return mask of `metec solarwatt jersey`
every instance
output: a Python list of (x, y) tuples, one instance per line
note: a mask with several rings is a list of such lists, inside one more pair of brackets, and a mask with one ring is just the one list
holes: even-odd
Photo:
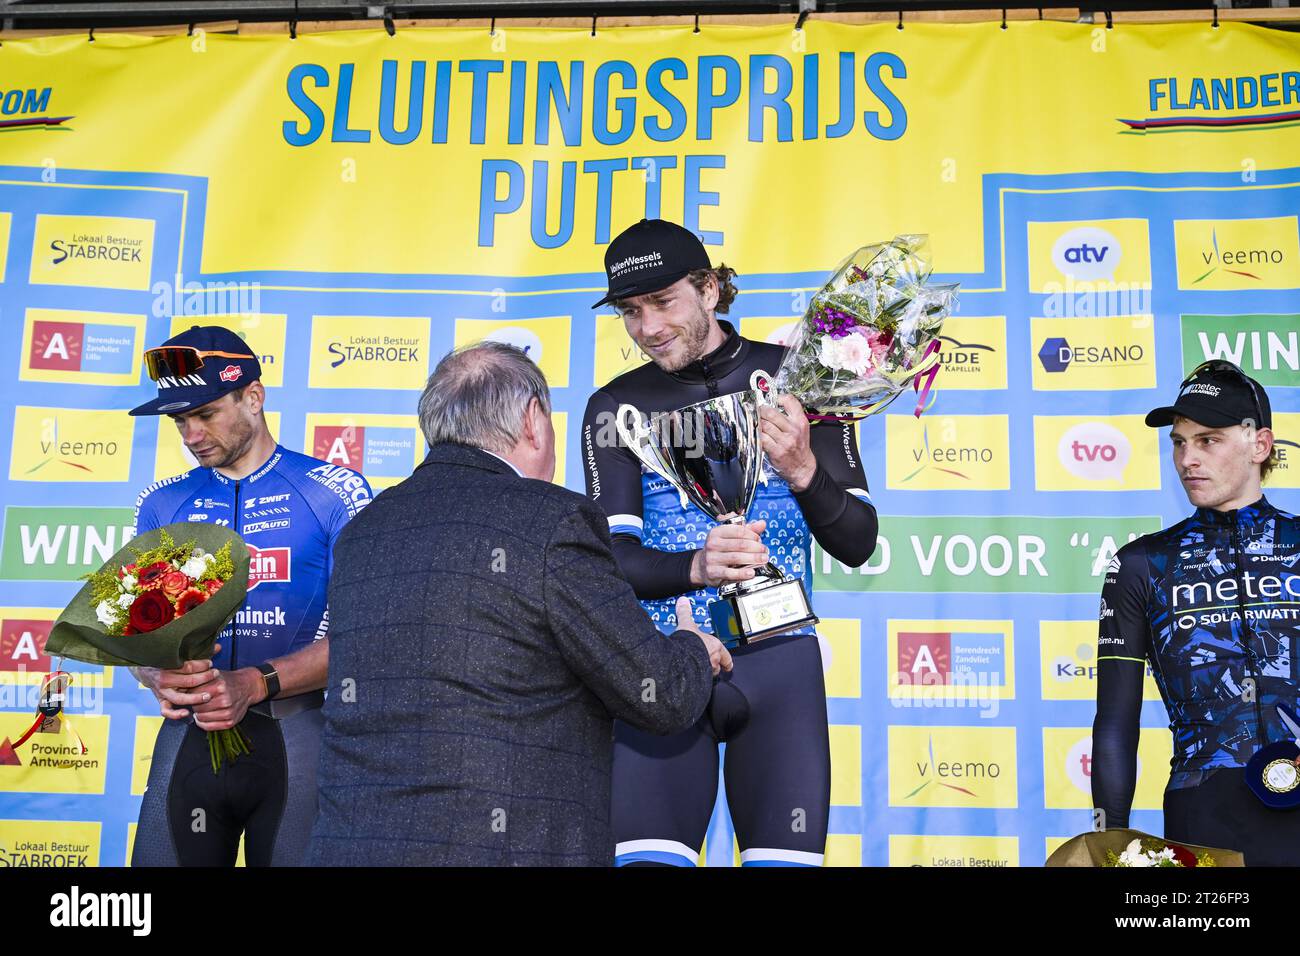
[(212, 663), (222, 669), (253, 666), (297, 650), (326, 635), (328, 627), (327, 589), (335, 540), (346, 523), (371, 501), (371, 488), (357, 472), (277, 446), (267, 463), (245, 478), (235, 481), (209, 468), (196, 468), (184, 474), (155, 483), (140, 494), (135, 511), (136, 534), (179, 521), (205, 522), (229, 527), (244, 538), (251, 552), (248, 600), (218, 640), (223, 647)]
[(1098, 650), (1098, 725), (1094, 733), (1094, 786), (1128, 778), (1136, 745), (1142, 664), (1149, 660), (1174, 733), (1171, 788), (1197, 784), (1205, 770), (1244, 767), (1259, 746), (1290, 737), (1277, 715), (1277, 702), (1296, 707), (1298, 672), (1296, 640), (1300, 633), (1300, 521), (1262, 499), (1248, 507), (1226, 512), (1202, 509), (1169, 529), (1140, 538), (1121, 549), (1108, 570), (1103, 589)]

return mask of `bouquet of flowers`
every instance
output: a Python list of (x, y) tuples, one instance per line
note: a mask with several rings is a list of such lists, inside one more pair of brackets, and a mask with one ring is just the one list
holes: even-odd
[[(210, 658), (218, 635), (245, 603), (250, 555), (242, 539), (228, 528), (200, 523), (175, 523), (136, 537), (94, 573), (84, 576), (88, 580), (53, 625), (46, 644), (47, 653), (90, 663), (176, 669), (188, 661)], [(237, 728), (207, 733), (214, 772), (218, 772), (223, 761), (249, 751), (247, 737)]]
[(1199, 857), (1183, 846), (1165, 842), (1157, 838), (1148, 837), (1133, 839), (1121, 853), (1117, 854), (1112, 850), (1107, 851), (1105, 867), (1180, 867), (1217, 866), (1216, 860), (1208, 852), (1202, 853)]
[(1046, 862), (1047, 867), (1096, 867), (1117, 868), (1174, 867), (1239, 867), (1244, 865), (1243, 855), (1238, 851), (1170, 842), (1137, 830), (1126, 828), (1087, 831), (1067, 841), (1055, 850)]
[(889, 241), (859, 248), (840, 265), (825, 286), (818, 292), (787, 343), (787, 350), (773, 382), (777, 390), (797, 397), (813, 419), (855, 420), (880, 412), (910, 385), (921, 393), (915, 414), (920, 415), (938, 367), (939, 331), (956, 302), (956, 285), (928, 285), (931, 268), (926, 235), (900, 235)]

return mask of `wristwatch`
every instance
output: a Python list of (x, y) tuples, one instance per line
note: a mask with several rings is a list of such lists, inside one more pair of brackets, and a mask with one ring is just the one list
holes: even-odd
[(261, 674), (267, 691), (266, 700), (274, 699), (280, 692), (280, 682), (277, 670), (269, 661), (256, 666), (258, 670)]

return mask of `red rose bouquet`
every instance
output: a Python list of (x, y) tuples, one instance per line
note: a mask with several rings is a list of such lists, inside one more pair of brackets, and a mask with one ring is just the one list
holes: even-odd
[[(250, 554), (242, 539), (226, 527), (196, 523), (176, 523), (138, 536), (97, 571), (86, 576), (87, 582), (53, 625), (46, 646), (49, 654), (94, 663), (176, 669), (188, 661), (210, 658), (218, 636), (245, 602)], [(223, 761), (248, 752), (247, 737), (237, 728), (207, 733), (214, 772), (218, 772)]]

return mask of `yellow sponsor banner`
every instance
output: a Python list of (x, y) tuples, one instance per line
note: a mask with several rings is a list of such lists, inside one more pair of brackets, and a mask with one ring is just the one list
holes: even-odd
[(1014, 624), (1012, 620), (910, 619), (888, 619), (887, 624), (888, 657), (887, 684), (889, 698), (922, 701), (1015, 699)]
[(375, 490), (389, 487), (408, 477), (427, 452), (416, 415), (307, 413), (304, 452), (313, 457), (360, 472)]
[(33, 284), (46, 284), (144, 291), (150, 288), (155, 223), (152, 219), (75, 215), (37, 214), (29, 280)]
[[(74, 714), (65, 718), (58, 734), (35, 734), (24, 744), (15, 750), (4, 747), (4, 740), (17, 740), (32, 725), (33, 715), (29, 713), (0, 713), (0, 792), (25, 792), (71, 794), (104, 794), (109, 732), (109, 716)], [(87, 750), (83, 755), (77, 742), (78, 736)], [(69, 732), (70, 722), (77, 735)]]
[[(1043, 732), (1044, 776), (1044, 806), (1049, 809), (1091, 809), (1092, 741), (1090, 728), (1044, 727)], [(1138, 750), (1138, 773), (1133, 805), (1133, 809), (1162, 809), (1163, 793), (1169, 778), (1170, 761), (1172, 756), (1172, 737), (1167, 728), (1145, 728), (1141, 729)]]
[(616, 314), (611, 315), (597, 314), (595, 318), (595, 338), (593, 384), (598, 387), (602, 387), (613, 379), (651, 361), (650, 357), (640, 349), (627, 333), (623, 320)]
[(828, 834), (826, 841), (824, 860), (824, 867), (862, 867), (862, 839), (860, 834)]
[(861, 697), (861, 620), (854, 618), (828, 618), (822, 617), (817, 627), (818, 636), (824, 640), (823, 653), (829, 655), (830, 661), (825, 673), (825, 688), (828, 697), (856, 698)]
[(421, 391), (427, 380), (429, 368), (430, 318), (341, 315), (317, 315), (312, 318), (308, 385), (312, 388), (402, 389)]
[(147, 785), (156, 738), (165, 718), (158, 716), (137, 715), (135, 719), (131, 773), (131, 795), (136, 796), (143, 795)]
[(1114, 491), (1157, 490), (1161, 487), (1158, 450), (1159, 431), (1145, 426), (1144, 415), (1118, 415), (1114, 416), (1033, 416), (1036, 489), (1044, 491)]
[(11, 230), (12, 214), (7, 212), (0, 212), (0, 282), (4, 282), (9, 248), (9, 241)]
[(10, 481), (61, 482), (126, 482), (129, 478), (135, 419), (124, 410), (33, 407), (16, 405), (9, 473)]
[(1272, 415), (1273, 422), (1275, 466), (1263, 484), (1268, 488), (1300, 488), (1300, 413), (1290, 413), (1274, 411)]
[[(785, 346), (801, 318), (798, 314), (772, 317), (758, 316), (740, 318), (738, 332), (742, 337), (755, 341)], [(776, 368), (766, 370), (771, 374), (775, 374)]]
[(571, 320), (568, 316), (523, 319), (491, 320), (457, 318), (453, 342), (456, 347), (487, 339), (514, 345), (523, 350), (543, 372), (551, 389), (567, 387), (569, 380)]
[(553, 483), (563, 486), (566, 482), (568, 449), (568, 415), (564, 412), (553, 412), (551, 417), (555, 433), (556, 465)]
[(831, 724), (829, 728), (829, 735), (831, 759), (831, 786), (830, 803), (834, 806), (860, 806), (862, 802), (861, 738), (862, 730), (859, 725), (843, 725)]
[(934, 388), (940, 390), (994, 390), (1007, 388), (1007, 349), (1006, 320), (1004, 316), (953, 316), (944, 320), (941, 337), (941, 368), (934, 382)]
[(10, 820), (0, 820), (0, 868), (36, 867), (74, 868), (99, 866), (101, 846), (101, 823), (75, 820)]
[(971, 867), (1019, 867), (1019, 841), (1017, 837), (946, 835), (922, 834), (891, 834), (889, 838), (889, 867), (909, 867), (913, 866), (962, 868)]
[(1106, 391), (1155, 388), (1156, 380), (1154, 318), (1150, 315), (1089, 318), (1031, 318), (1032, 385), (1036, 390), (1085, 390)]
[[(199, 466), (197, 460), (188, 451), (181, 440), (177, 425), (168, 416), (157, 416), (157, 434), (155, 444), (155, 457), (154, 480), (158, 480), (187, 472)], [(273, 438), (278, 442), (280, 438), (281, 413), (274, 411), (264, 411), (268, 427)]]
[(1144, 219), (1108, 219), (1059, 222), (1029, 222), (1027, 227), (1030, 264), (1030, 290), (1037, 293), (1060, 294), (1089, 290), (1101, 291), (1119, 288), (1151, 288), (1151, 279), (1148, 222)]
[(139, 383), (146, 321), (145, 315), (41, 308), (29, 308), (25, 315), (19, 379), (28, 381), (100, 385), (130, 386)]
[(1297, 230), (1297, 216), (1272, 218), (1200, 220), (1174, 220), (1174, 238), (1179, 288), (1212, 291), (1233, 291), (1300, 288), (1300, 235)]
[(886, 488), (902, 490), (1006, 490), (1010, 488), (1010, 461), (1008, 415), (926, 415), (919, 418), (911, 414), (886, 415)]
[[(1043, 700), (1096, 700), (1096, 684), (1098, 621), (1041, 620), (1039, 629), (1042, 694)], [(1150, 664), (1146, 662), (1143, 698), (1147, 700), (1160, 700), (1160, 695), (1153, 678)]]
[[(197, 316), (173, 316), (168, 337), (173, 337), (196, 325), (224, 327), (233, 331), (245, 340), (258, 358), (261, 369), (261, 381), (267, 387), (280, 387), (283, 383), (287, 321), (287, 316), (282, 314), (247, 313), (243, 314), (217, 314)], [(220, 358), (212, 358), (207, 361), (218, 362)]]
[(1046, 854), (1044, 862), (1059, 848), (1074, 837), (1048, 837), (1046, 840)]
[[(43, 607), (0, 607), (0, 685), (39, 686), (53, 669), (54, 662), (46, 652), (45, 647), (49, 632), (62, 609)], [(97, 702), (99, 692), (113, 686), (114, 667), (105, 665), (97, 669), (71, 671), (72, 683), (69, 692), (68, 708), (76, 710), (84, 706), (93, 706), (91, 699)], [(73, 666), (94, 668), (94, 664)]]
[(905, 807), (1018, 808), (1018, 778), (1016, 752), (1016, 727), (902, 726), (892, 725), (888, 727), (889, 806)]

